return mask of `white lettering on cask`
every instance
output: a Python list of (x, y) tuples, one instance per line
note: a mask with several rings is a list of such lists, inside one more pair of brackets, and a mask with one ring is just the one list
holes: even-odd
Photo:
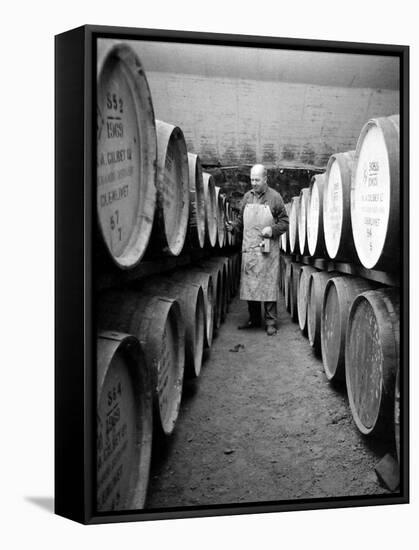
[(374, 125), (370, 125), (365, 135), (360, 148), (357, 165), (351, 188), (351, 215), (354, 240), (357, 252), (361, 262), (366, 268), (373, 268), (380, 258), (386, 237), (390, 206), (390, 177), (388, 153), (381, 129)]
[(120, 256), (125, 252), (137, 221), (140, 180), (140, 139), (135, 101), (131, 88), (129, 77), (115, 62), (109, 62), (105, 67), (100, 79), (98, 87), (97, 126), (97, 209), (99, 222), (106, 243), (112, 255), (116, 258)]
[(117, 355), (113, 359), (106, 375), (98, 405), (97, 418), (97, 506), (99, 511), (105, 511), (121, 509), (126, 506), (130, 480), (133, 469), (138, 467), (135, 461), (135, 428), (137, 420), (136, 416), (135, 401), (139, 397), (134, 395), (132, 385), (127, 366), (122, 358)]
[(325, 241), (328, 254), (332, 258), (336, 257), (342, 237), (343, 205), (342, 177), (337, 160), (334, 160), (330, 168), (328, 179), (325, 183), (324, 202), (324, 216), (323, 220), (324, 226)]
[(314, 181), (311, 189), (308, 212), (307, 225), (307, 236), (309, 252), (310, 254), (314, 254), (316, 248), (318, 236), (319, 223), (320, 205), (320, 200), (318, 186), (316, 182)]

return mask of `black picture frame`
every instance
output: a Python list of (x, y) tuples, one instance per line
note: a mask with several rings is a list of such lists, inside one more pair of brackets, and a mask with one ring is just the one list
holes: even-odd
[[(88, 25), (57, 35), (55, 42), (55, 154), (56, 158), (55, 177), (55, 379), (55, 513), (85, 524), (287, 511), (323, 509), (343, 507), (409, 503), (409, 229), (409, 46), (325, 41), (146, 29), (93, 26)], [(401, 180), (402, 231), (400, 243), (402, 271), (401, 288), (401, 383), (402, 400), (401, 429), (400, 490), (398, 494), (330, 499), (318, 499), (178, 508), (97, 514), (94, 509), (95, 480), (95, 340), (93, 312), (95, 266), (92, 253), (95, 228), (94, 181), (96, 139), (94, 110), (96, 98), (96, 41), (98, 37), (109, 38), (253, 47), (396, 56), (400, 58)]]

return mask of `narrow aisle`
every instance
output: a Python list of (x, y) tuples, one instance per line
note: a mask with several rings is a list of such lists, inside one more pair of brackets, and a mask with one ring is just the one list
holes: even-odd
[(205, 362), (199, 379), (186, 385), (180, 414), (175, 432), (156, 452), (149, 487), (148, 508), (219, 504), (369, 494), (380, 494), (388, 492), (378, 484), (374, 468), (385, 451), (363, 439), (353, 424), (345, 393), (331, 387), (324, 374), (321, 360), (315, 357), (307, 339), (302, 335), (297, 324), (292, 323), (280, 296), (280, 328), (276, 337), (268, 337), (262, 329), (239, 331), (236, 327), (247, 318), (247, 305), (236, 297)]

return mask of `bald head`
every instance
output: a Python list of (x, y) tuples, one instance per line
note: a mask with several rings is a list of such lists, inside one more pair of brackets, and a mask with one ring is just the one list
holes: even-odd
[(266, 177), (267, 175), (267, 171), (266, 167), (262, 164), (256, 164), (252, 166), (251, 171), (251, 176), (252, 174), (252, 173), (261, 175), (261, 177)]
[(267, 170), (265, 166), (261, 164), (255, 164), (251, 169), (250, 177), (253, 190), (257, 193), (260, 193), (266, 190), (267, 186)]

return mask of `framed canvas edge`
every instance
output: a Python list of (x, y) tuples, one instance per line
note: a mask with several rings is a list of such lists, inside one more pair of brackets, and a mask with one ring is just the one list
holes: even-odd
[[(409, 215), (409, 46), (223, 34), (155, 29), (86, 25), (55, 36), (55, 294), (55, 513), (84, 524), (187, 518), (381, 505), (409, 503)], [(402, 222), (401, 242), (403, 274), (401, 327), (401, 363), (404, 367), (401, 379), (403, 398), (401, 413), (402, 433), (400, 494), (377, 496), (367, 495), (321, 499), (208, 506), (95, 514), (93, 509), (95, 448), (94, 431), (94, 354), (93, 312), (92, 308), (94, 267), (92, 259), (93, 223), (95, 218), (93, 208), (93, 155), (94, 151), (93, 112), (95, 98), (96, 64), (95, 44), (98, 38), (114, 38), (180, 41), (238, 46), (283, 48), (399, 56), (400, 60), (401, 138)], [(72, 96), (71, 91), (79, 94), (80, 109)], [(71, 120), (70, 128), (63, 123)]]

